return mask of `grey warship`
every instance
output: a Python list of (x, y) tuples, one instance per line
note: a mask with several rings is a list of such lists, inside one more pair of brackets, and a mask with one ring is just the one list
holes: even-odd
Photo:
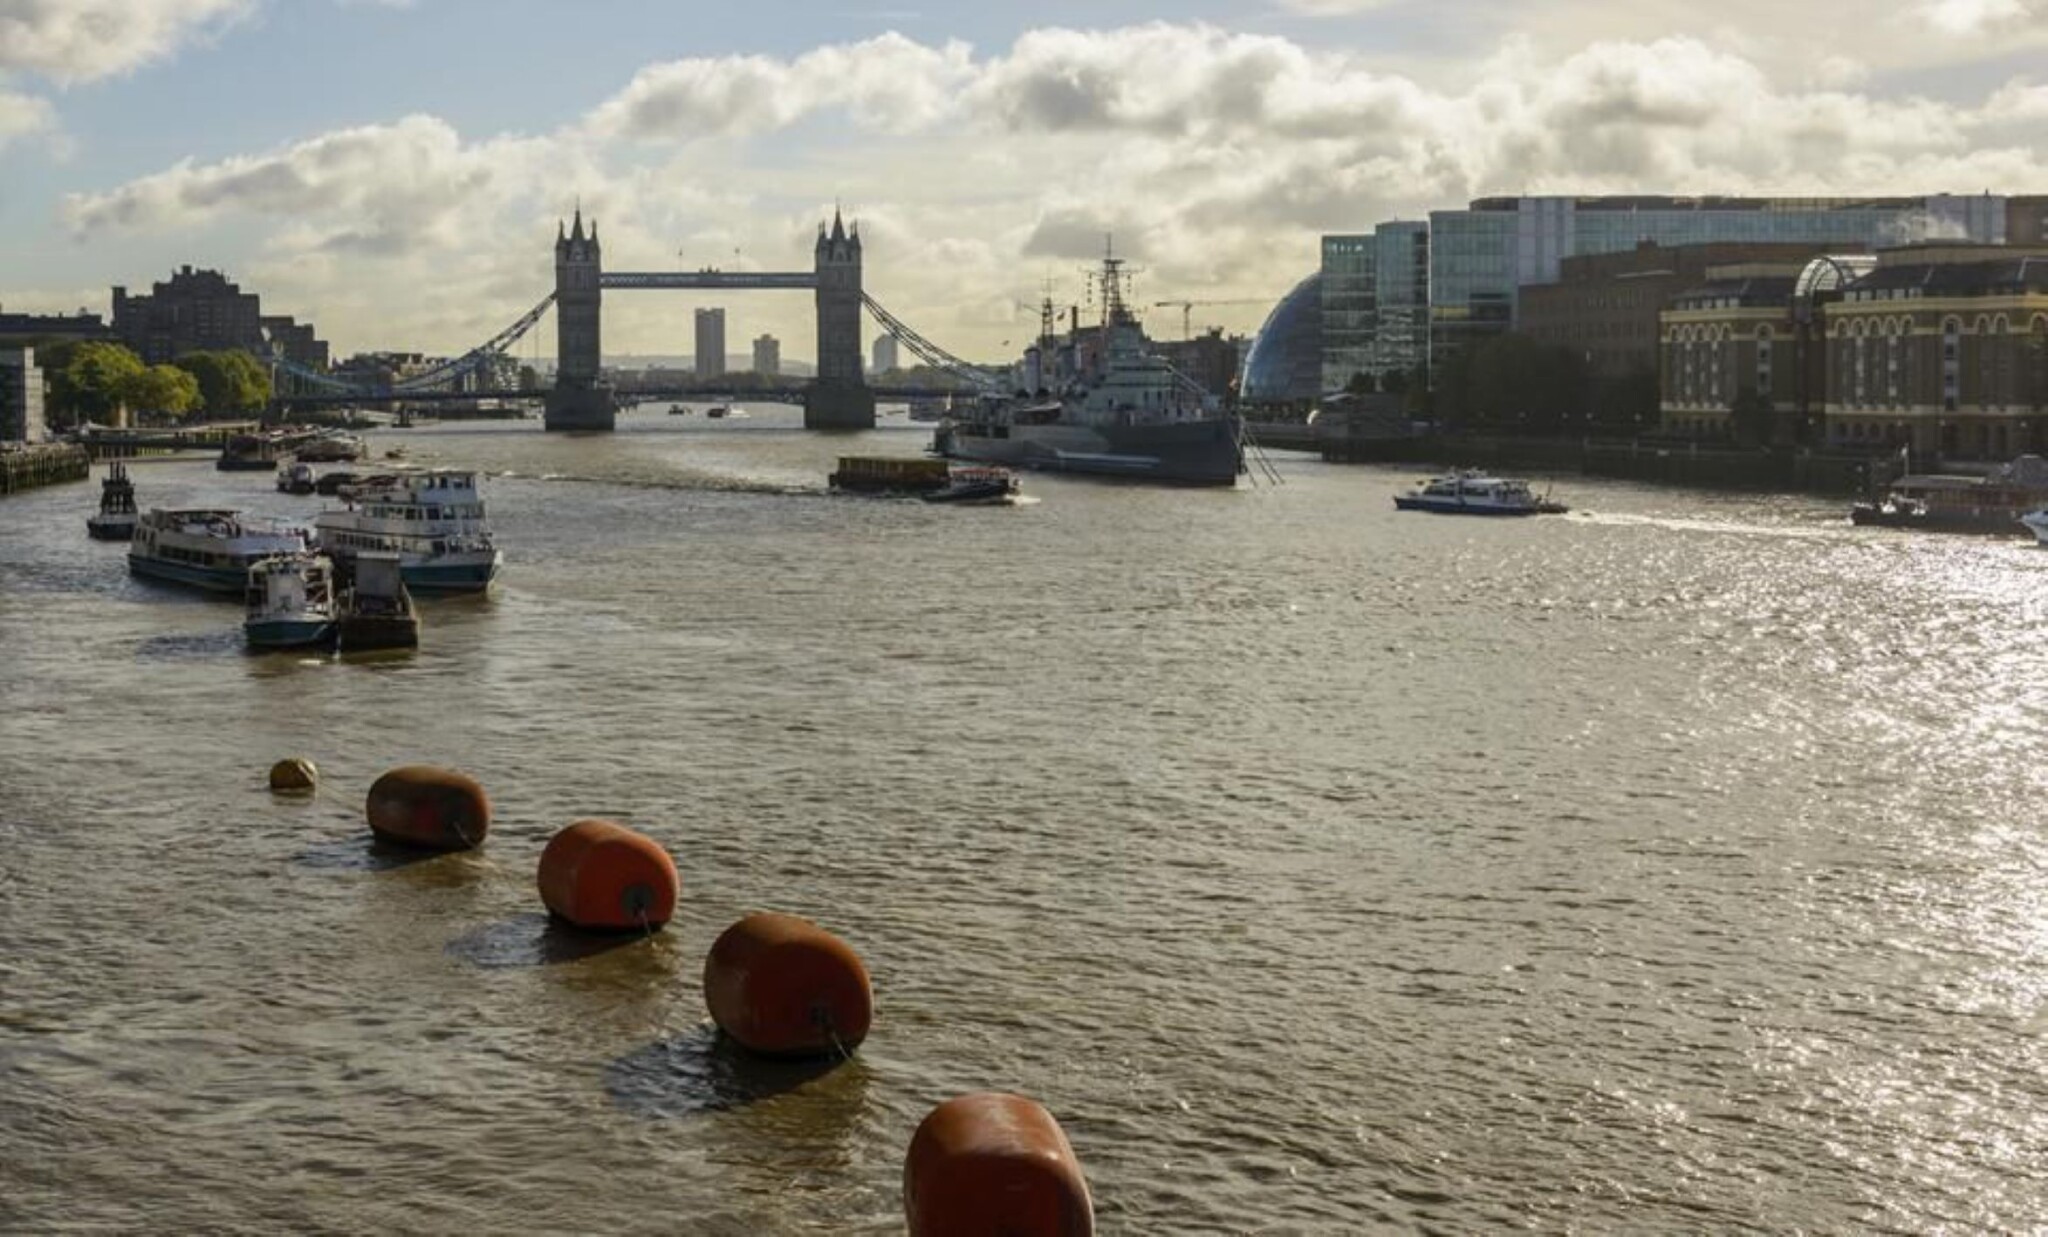
[(1122, 291), (1122, 259), (1105, 256), (1101, 277), (1103, 312), (1101, 326), (1085, 331), (1071, 327), (1065, 339), (1056, 336), (1050, 302), (1045, 306), (1039, 343), (1025, 355), (1022, 385), (1039, 396), (982, 401), (970, 410), (950, 416), (936, 431), (933, 448), (941, 456), (1032, 469), (1094, 474), (1166, 484), (1230, 486), (1245, 469), (1240, 423), (1206, 392), (1151, 352), (1141, 327), (1128, 309)]

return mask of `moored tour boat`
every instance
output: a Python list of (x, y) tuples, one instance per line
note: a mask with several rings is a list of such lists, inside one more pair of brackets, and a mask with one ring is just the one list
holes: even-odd
[(98, 512), (87, 518), (88, 535), (96, 540), (119, 541), (131, 540), (138, 521), (133, 485), (123, 464), (117, 462), (110, 465), (108, 474), (104, 479)]
[(310, 463), (335, 463), (355, 461), (365, 455), (365, 444), (359, 436), (342, 431), (330, 431), (297, 445), (294, 453), (297, 459)]
[(302, 552), (309, 548), (305, 530), (294, 526), (246, 522), (239, 512), (228, 509), (152, 509), (138, 520), (129, 551), (129, 566), (133, 574), (230, 594), (241, 594), (246, 587), (250, 565), (265, 558)]
[(2028, 525), (2028, 515), (2048, 506), (2048, 459), (2025, 454), (1983, 476), (1964, 474), (1906, 474), (1891, 482), (1882, 500), (1851, 505), (1850, 521), (1857, 526), (1891, 527), (1941, 532), (2015, 534), (2017, 525)]
[(477, 592), (488, 589), (502, 562), (489, 530), (477, 472), (469, 470), (434, 469), (399, 473), (345, 492), (345, 509), (325, 511), (315, 519), (322, 549), (348, 565), (364, 552), (387, 552), (399, 555), (404, 584), (420, 591)]
[(323, 645), (333, 640), (337, 615), (332, 563), (327, 556), (310, 551), (263, 558), (249, 566), (244, 627), (246, 642), (253, 648), (268, 649), (295, 648)]
[(283, 454), (280, 439), (266, 435), (236, 435), (227, 439), (215, 467), (221, 471), (268, 471), (276, 468)]
[(1525, 481), (1500, 478), (1476, 471), (1460, 471), (1425, 481), (1409, 492), (1394, 497), (1397, 509), (1449, 514), (1496, 516), (1521, 516), (1565, 513), (1566, 506), (1535, 495)]

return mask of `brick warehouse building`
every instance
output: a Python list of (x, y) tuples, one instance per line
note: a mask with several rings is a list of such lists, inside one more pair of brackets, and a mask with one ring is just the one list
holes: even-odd
[(1850, 251), (1861, 247), (1833, 247), (1807, 242), (1740, 242), (1669, 245), (1646, 241), (1628, 251), (1564, 257), (1556, 282), (1525, 285), (1520, 289), (1519, 330), (1542, 343), (1570, 348), (1586, 360), (1589, 371), (1597, 377), (1618, 378), (1639, 372), (1655, 373), (1659, 364), (1659, 314), (1674, 298), (1705, 283), (1711, 268), (1773, 262), (1796, 272), (1805, 261), (1825, 253)]
[(1677, 298), (1661, 317), (1661, 415), (1666, 432), (1700, 439), (1729, 437), (1734, 401), (1749, 389), (1769, 399), (1772, 439), (1848, 448), (1893, 449), (1965, 459), (2003, 460), (2025, 452), (2048, 451), (2048, 247), (1933, 243), (1882, 251), (1874, 257), (1816, 259), (1788, 280), (1782, 268), (1717, 267), (1706, 282)]

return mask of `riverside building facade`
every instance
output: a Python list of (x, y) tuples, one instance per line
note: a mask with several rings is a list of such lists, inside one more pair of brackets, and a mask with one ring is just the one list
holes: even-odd
[(1369, 233), (1323, 236), (1321, 244), (1321, 387), (1326, 392), (1342, 390), (1357, 374), (1375, 377), (1412, 371), (1426, 361), (1429, 225), (1418, 221), (1389, 221)]
[(1630, 251), (1646, 241), (1665, 247), (1717, 243), (1797, 243), (1816, 248), (1869, 250), (1941, 237), (1987, 244), (2039, 243), (2048, 213), (2048, 196), (2011, 197), (1987, 194), (1870, 198), (1784, 198), (1647, 196), (1483, 198), (1463, 210), (1431, 212), (1429, 227), (1430, 352), (1436, 364), (1450, 351), (1518, 326), (1521, 289), (1558, 280), (1566, 258)]
[(1773, 439), (1877, 450), (1909, 449), (1915, 456), (1994, 461), (2048, 449), (2048, 245), (1996, 246), (1933, 243), (1891, 248), (1873, 256), (1816, 258), (1794, 274), (1716, 267), (1707, 282), (1676, 299), (1662, 317), (1663, 424), (1667, 434), (1719, 440), (1735, 432), (1735, 401), (1747, 390), (1766, 400)]

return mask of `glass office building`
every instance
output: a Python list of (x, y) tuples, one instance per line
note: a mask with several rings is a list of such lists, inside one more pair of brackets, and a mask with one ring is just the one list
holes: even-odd
[(1376, 251), (1374, 236), (1368, 235), (1325, 235), (1321, 242), (1321, 313), (1322, 317), (1321, 388), (1324, 392), (1342, 390), (1355, 375), (1376, 373), (1377, 302)]
[(1411, 372), (1426, 363), (1428, 351), (1430, 252), (1429, 224), (1421, 221), (1398, 221), (1379, 224), (1375, 231), (1376, 311), (1375, 367), (1382, 374)]
[(1371, 234), (1327, 235), (1322, 238), (1322, 350), (1321, 383), (1324, 392), (1340, 391), (1357, 375), (1380, 376), (1392, 371), (1410, 372), (1426, 360), (1428, 293), (1428, 224), (1418, 221), (1381, 223)]
[(1321, 272), (1309, 275), (1276, 304), (1252, 342), (1243, 367), (1242, 395), (1246, 401), (1256, 403), (1288, 403), (1312, 401), (1321, 394), (1322, 329)]
[(1624, 251), (1646, 241), (1669, 247), (1712, 242), (1799, 242), (1880, 248), (1936, 237), (2002, 244), (2007, 240), (2008, 198), (1994, 195), (1934, 197), (1861, 198), (1754, 198), (1645, 196), (1488, 198), (1473, 201), (1466, 210), (1432, 212), (1430, 219), (1430, 352), (1435, 365), (1451, 350), (1513, 327), (1518, 287), (1556, 281), (1563, 257)]

